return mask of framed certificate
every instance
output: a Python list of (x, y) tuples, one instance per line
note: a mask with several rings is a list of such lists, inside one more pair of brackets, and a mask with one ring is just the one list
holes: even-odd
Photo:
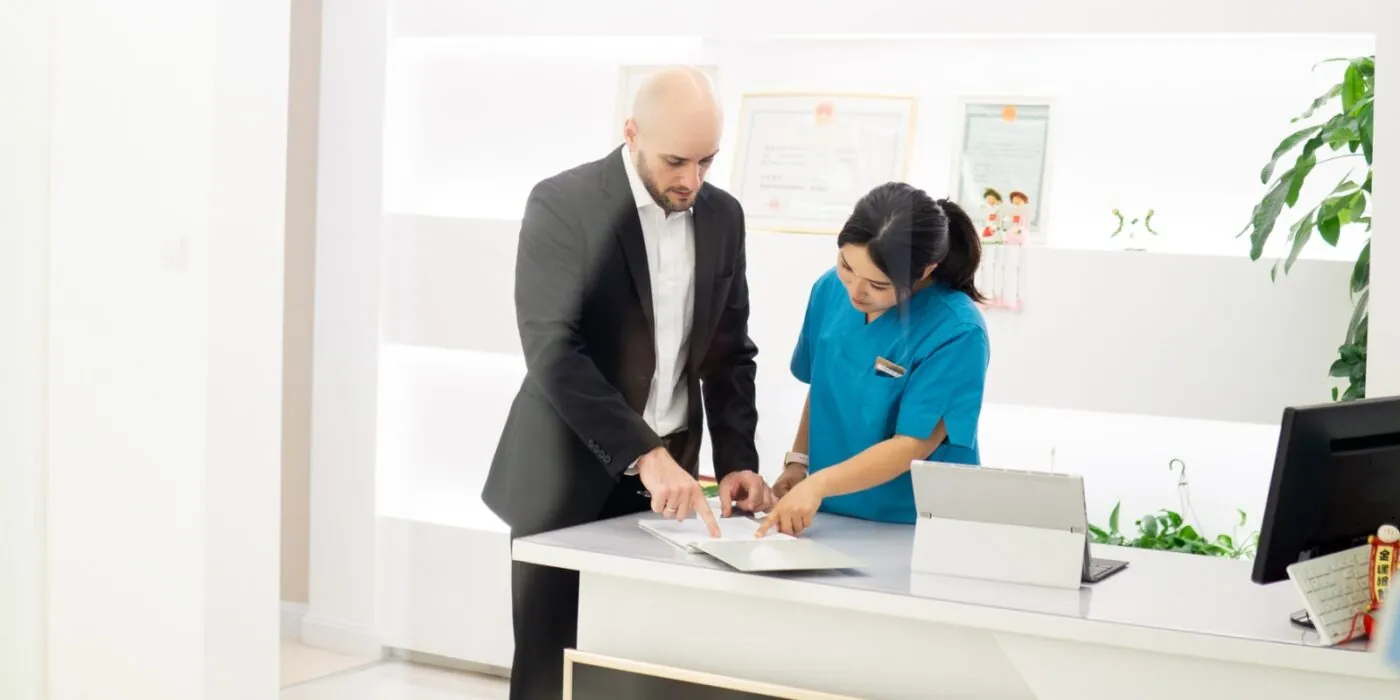
[(992, 222), (981, 230), (990, 242), (1001, 242), (1003, 238), (1021, 238), (1030, 243), (1044, 243), (1046, 228), (1046, 207), (1054, 130), (1053, 105), (1049, 99), (1011, 98), (961, 98), (958, 104), (951, 176), (952, 196), (977, 222)]
[[(622, 65), (619, 71), (618, 91), (616, 101), (612, 142), (609, 148), (615, 147), (624, 141), (624, 125), (627, 118), (631, 115), (633, 103), (641, 87), (649, 77), (670, 66), (664, 65)], [(714, 85), (717, 94), (719, 90), (719, 68), (713, 65), (693, 66), (705, 73)]]
[(856, 201), (879, 184), (906, 179), (910, 164), (917, 102), (911, 97), (824, 93), (744, 94), (742, 101), (737, 153), (730, 189), (744, 207), (749, 228), (786, 232), (836, 234), (850, 214)]
[(564, 661), (564, 700), (613, 700), (637, 698), (668, 698), (674, 700), (850, 700), (857, 699), (824, 693), (647, 663), (567, 649)]

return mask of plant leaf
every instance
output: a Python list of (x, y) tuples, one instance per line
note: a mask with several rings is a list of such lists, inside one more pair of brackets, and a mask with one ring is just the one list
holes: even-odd
[(1341, 359), (1349, 367), (1357, 363), (1364, 357), (1363, 350), (1354, 344), (1343, 345), (1339, 349)]
[(1349, 60), (1358, 70), (1364, 78), (1373, 78), (1375, 73), (1374, 62), (1374, 56), (1364, 56)]
[(1333, 195), (1342, 194), (1354, 192), (1362, 187), (1350, 179), (1350, 172), (1348, 176), (1341, 181), (1332, 192)]
[(1360, 293), (1369, 287), (1369, 273), (1370, 251), (1371, 243), (1369, 238), (1360, 252), (1354, 265), (1350, 281), (1350, 288), (1353, 295)]
[(1324, 240), (1330, 245), (1335, 247), (1338, 241), (1340, 232), (1340, 222), (1336, 215), (1325, 218), (1319, 218), (1317, 226), (1318, 230)]
[(1269, 162), (1261, 171), (1261, 183), (1267, 184), (1270, 180), (1274, 170), (1281, 158), (1305, 140), (1322, 131), (1323, 125), (1314, 125), (1291, 134), (1281, 141), (1275, 150)]
[(1328, 244), (1335, 247), (1339, 237), (1341, 225), (1340, 213), (1345, 197), (1330, 197), (1324, 201), (1320, 207), (1317, 217), (1317, 228), (1319, 233)]
[(1359, 338), (1364, 324), (1368, 319), (1369, 288), (1362, 292), (1355, 305), (1349, 323), (1346, 335), (1347, 344), (1365, 345)]
[(1317, 163), (1315, 152), (1321, 143), (1321, 136), (1312, 138), (1305, 147), (1303, 152), (1296, 161), (1291, 176), (1285, 202), (1289, 208), (1293, 207), (1297, 202), (1300, 191), (1306, 179)]
[(1365, 398), (1365, 388), (1364, 381), (1352, 383), (1341, 396), (1341, 401), (1350, 401)]
[(1110, 531), (1115, 533), (1119, 532), (1120, 512), (1121, 502), (1117, 502), (1111, 513), (1109, 519), (1109, 525)]
[(1262, 253), (1265, 244), (1276, 224), (1276, 220), (1284, 205), (1288, 192), (1291, 175), (1291, 171), (1280, 176), (1272, 188), (1260, 203), (1255, 207), (1252, 219), (1251, 247), (1250, 256), (1252, 260), (1258, 260)]
[(1143, 518), (1140, 522), (1141, 530), (1146, 538), (1156, 538), (1159, 531), (1159, 526), (1156, 516), (1148, 515)]
[(1365, 191), (1357, 191), (1350, 196), (1347, 201), (1347, 206), (1340, 212), (1342, 224), (1358, 223), (1364, 217), (1367, 205), (1367, 199)]
[(1327, 92), (1315, 99), (1304, 113), (1292, 119), (1291, 122), (1293, 123), (1312, 118), (1316, 112), (1336, 98), (1340, 95), (1344, 85), (1340, 83), (1329, 88)]
[(1350, 373), (1350, 364), (1344, 359), (1339, 358), (1333, 362), (1329, 370), (1329, 376), (1336, 378), (1347, 378)]
[(1359, 140), (1363, 154), (1368, 166), (1372, 164), (1373, 156), (1374, 116), (1373, 105), (1369, 102), (1360, 111), (1357, 119)]
[(1290, 272), (1292, 267), (1310, 238), (1316, 225), (1316, 215), (1318, 210), (1315, 208), (1293, 225), (1289, 237), (1292, 242), (1292, 246), (1284, 264), (1285, 273)]
[(1342, 99), (1342, 111), (1348, 114), (1352, 112), (1359, 101), (1365, 96), (1365, 85), (1360, 68), (1357, 63), (1353, 61), (1348, 66), (1345, 72), (1340, 95)]
[(1355, 121), (1346, 114), (1337, 114), (1326, 122), (1316, 139), (1321, 139), (1334, 151), (1338, 150), (1359, 138), (1359, 129)]

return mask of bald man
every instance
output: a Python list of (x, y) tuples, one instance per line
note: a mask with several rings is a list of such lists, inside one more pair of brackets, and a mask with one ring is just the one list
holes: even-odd
[[(510, 411), (483, 493), (484, 500), (510, 527), (513, 538), (649, 510), (674, 519), (701, 518), (715, 534), (714, 516), (696, 479), (704, 416), (708, 416), (723, 517), (734, 507), (755, 512), (771, 505), (772, 494), (757, 473), (754, 345), (747, 333), (749, 306), (746, 278), (744, 213), (735, 197), (703, 181), (719, 149), (723, 117), (708, 77), (693, 68), (663, 70), (643, 85), (624, 130), (626, 143), (602, 159), (550, 177), (536, 185), (526, 202), (517, 255), (515, 302), (528, 373)], [(511, 700), (559, 699), (562, 691), (563, 650), (576, 644), (578, 573), (514, 562), (512, 572), (515, 653), (510, 694)], [(636, 624), (670, 624), (654, 617)]]

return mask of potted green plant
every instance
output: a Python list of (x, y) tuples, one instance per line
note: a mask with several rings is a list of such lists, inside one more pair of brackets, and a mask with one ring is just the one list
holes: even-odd
[(1192, 504), (1186, 463), (1181, 458), (1174, 458), (1168, 462), (1169, 469), (1177, 474), (1178, 511), (1164, 509), (1135, 520), (1136, 534), (1124, 534), (1120, 529), (1121, 501), (1112, 510), (1106, 527), (1089, 524), (1090, 539), (1097, 543), (1118, 546), (1169, 551), (1196, 555), (1252, 559), (1257, 549), (1259, 534), (1257, 530), (1242, 537), (1238, 529), (1247, 525), (1248, 517), (1244, 510), (1237, 510), (1239, 519), (1234, 532), (1227, 534), (1221, 533), (1212, 538), (1203, 534), (1187, 518), (1196, 518)]
[[(1120, 504), (1116, 504), (1110, 515), (1107, 528), (1094, 525), (1089, 526), (1092, 541), (1103, 544), (1238, 559), (1252, 559), (1257, 549), (1259, 533), (1254, 532), (1240, 538), (1239, 533), (1227, 534), (1221, 533), (1212, 538), (1199, 532), (1195, 526), (1186, 522), (1181, 514), (1170, 510), (1162, 510), (1154, 514), (1148, 514), (1135, 521), (1137, 532), (1130, 535), (1120, 531)], [(1240, 509), (1238, 527), (1246, 526), (1247, 514)]]
[[(1261, 182), (1270, 185), (1262, 200), (1253, 208), (1252, 218), (1241, 234), (1250, 233), (1250, 258), (1258, 261), (1283, 209), (1297, 207), (1303, 185), (1318, 163), (1355, 158), (1357, 165), (1322, 201), (1304, 203), (1307, 212), (1288, 229), (1289, 254), (1271, 268), (1271, 278), (1275, 280), (1280, 266), (1287, 275), (1302, 250), (1315, 233), (1329, 245), (1336, 246), (1343, 231), (1364, 226), (1365, 243), (1356, 259), (1349, 283), (1354, 308), (1337, 358), (1330, 368), (1330, 375), (1348, 382), (1344, 391), (1332, 390), (1333, 399), (1348, 400), (1365, 397), (1369, 278), (1374, 110), (1375, 56), (1329, 60), (1322, 63), (1346, 63), (1342, 80), (1312, 102), (1309, 108), (1292, 122), (1309, 124), (1282, 139), (1261, 174)], [(1275, 174), (1278, 165), (1291, 161), (1290, 168)]]

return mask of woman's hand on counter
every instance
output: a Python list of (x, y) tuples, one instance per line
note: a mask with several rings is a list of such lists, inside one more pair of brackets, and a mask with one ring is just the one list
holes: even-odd
[(795, 463), (785, 465), (784, 473), (774, 482), (772, 489), (774, 498), (780, 499), (784, 496), (795, 486), (806, 478), (808, 471), (806, 466)]
[(811, 526), (813, 518), (819, 508), (824, 497), (818, 480), (802, 478), (790, 488), (778, 501), (757, 530), (757, 536), (762, 537), (774, 529), (783, 534), (797, 536)]

